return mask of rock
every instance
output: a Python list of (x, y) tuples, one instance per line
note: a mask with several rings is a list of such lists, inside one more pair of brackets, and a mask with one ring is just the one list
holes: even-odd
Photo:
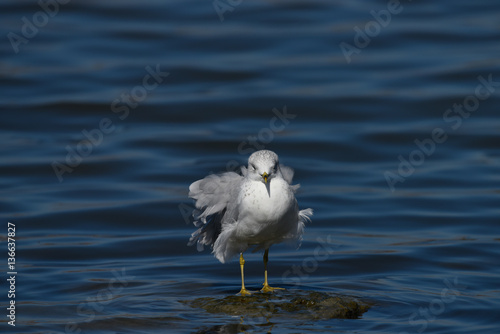
[(200, 308), (210, 313), (217, 313), (235, 316), (250, 317), (263, 317), (268, 321), (272, 318), (280, 318), (284, 317), (305, 320), (346, 319), (354, 319), (358, 318), (370, 308), (369, 304), (361, 301), (353, 297), (314, 291), (292, 290), (288, 290), (271, 293), (262, 293), (258, 292), (246, 297), (235, 295), (227, 296), (222, 298), (206, 297), (196, 299), (182, 302), (194, 308)]

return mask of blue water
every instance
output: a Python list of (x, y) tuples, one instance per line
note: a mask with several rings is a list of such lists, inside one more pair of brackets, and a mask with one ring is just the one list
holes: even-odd
[[(53, 1), (44, 9), (35, 1), (3, 1), (0, 5), (0, 111), (0, 220), (3, 254), (0, 331), (22, 333), (59, 333), (230, 332), (315, 333), (497, 333), (500, 326), (500, 269), (500, 121), (498, 115), (500, 103), (500, 3), (493, 1), (401, 1), (398, 7), (387, 1), (219, 1), (218, 5), (231, 3), (220, 16), (211, 1)], [(373, 305), (360, 319), (307, 321), (243, 317), (208, 313), (181, 302), (201, 297), (221, 298), (239, 292), (239, 263), (220, 264), (208, 251), (200, 253), (185, 244), (194, 229), (188, 217), (192, 202), (187, 198), (188, 184), (213, 172), (221, 172), (245, 163), (250, 153), (263, 146), (279, 154), (281, 162), (295, 168), (295, 182), (302, 184), (297, 196), (300, 208), (314, 208), (315, 214), (299, 251), (280, 245), (270, 248), (270, 285), (356, 297)], [(7, 223), (16, 225), (16, 298), (7, 298)], [(262, 254), (246, 254), (246, 285), (255, 291), (263, 282)], [(12, 299), (16, 304), (15, 328), (8, 324), (6, 307)]]

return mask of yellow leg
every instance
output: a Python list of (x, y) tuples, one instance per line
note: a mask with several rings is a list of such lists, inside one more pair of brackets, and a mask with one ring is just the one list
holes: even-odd
[(275, 290), (284, 290), (284, 288), (270, 287), (268, 283), (267, 267), (268, 259), (268, 249), (266, 249), (264, 254), (263, 258), (265, 270), (264, 276), (265, 274), (265, 281), (261, 290), (261, 292), (272, 292)]
[(239, 294), (243, 296), (251, 295), (251, 293), (245, 288), (244, 281), (244, 265), (245, 261), (243, 257), (243, 253), (241, 253), (240, 256), (240, 264), (241, 272), (242, 286), (240, 291)]

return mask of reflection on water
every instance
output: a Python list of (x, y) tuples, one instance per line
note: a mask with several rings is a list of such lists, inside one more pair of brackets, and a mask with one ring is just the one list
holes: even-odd
[[(183, 1), (73, 1), (48, 9), (56, 13), (50, 16), (36, 1), (5, 1), (0, 5), (1, 57), (0, 187), (0, 221), (16, 223), (16, 332), (243, 332), (388, 332), (497, 333), (499, 232), (499, 154), (497, 105), (500, 93), (498, 3), (482, 1), (401, 2), (402, 9), (363, 47), (355, 44), (357, 28), (364, 30), (389, 4), (363, 0), (346, 3), (319, 0), (310, 2), (223, 2), (229, 6), (222, 20), (211, 2)], [(194, 227), (187, 225), (192, 204), (187, 197), (189, 184), (212, 172), (222, 172), (246, 162), (251, 151), (265, 147), (278, 153), (283, 164), (295, 167), (295, 180), (302, 185), (297, 195), (300, 205), (315, 209), (314, 221), (308, 225), (300, 250), (281, 245), (271, 247), (269, 280), (288, 292), (269, 296), (277, 305), (259, 300), (253, 305), (265, 310), (262, 321), (243, 315), (248, 309), (232, 313), (204, 311), (202, 301), (231, 301), (239, 290), (239, 264), (220, 264), (208, 250), (200, 253), (186, 245)], [(328, 317), (300, 319), (303, 310), (281, 308), (299, 301), (292, 291), (321, 297), (319, 302), (304, 301), (318, 313), (331, 308), (327, 296), (348, 297), (370, 307), (344, 320)], [(249, 290), (262, 287), (262, 254), (246, 254), (245, 277)], [(340, 45), (344, 42), (359, 48), (348, 63)], [(15, 51), (8, 36), (11, 32), (26, 39)], [(37, 25), (37, 32), (25, 38), (25, 20)], [(5, 316), (1, 325), (11, 329)], [(6, 295), (0, 301), (7, 308)]]

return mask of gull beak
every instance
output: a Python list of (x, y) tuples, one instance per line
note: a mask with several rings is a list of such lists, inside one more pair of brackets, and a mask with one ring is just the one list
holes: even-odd
[(265, 172), (262, 174), (262, 178), (263, 177), (266, 184), (267, 184), (268, 178), (269, 175)]

